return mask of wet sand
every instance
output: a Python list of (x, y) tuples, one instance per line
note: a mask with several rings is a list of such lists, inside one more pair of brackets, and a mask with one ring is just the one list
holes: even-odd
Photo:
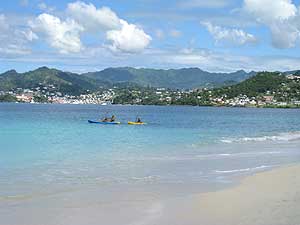
[(99, 224), (118, 225), (300, 225), (300, 165), (292, 165), (287, 167), (279, 168), (266, 172), (262, 172), (242, 179), (238, 185), (219, 191), (197, 194), (187, 197), (183, 194), (181, 197), (164, 199), (149, 192), (148, 194), (142, 191), (133, 190), (124, 193), (121, 190), (116, 197), (119, 201), (111, 202), (102, 197), (98, 196), (99, 192), (99, 188), (94, 189), (89, 189), (83, 192), (70, 192), (70, 196), (64, 195), (47, 196), (43, 197), (17, 200), (12, 199), (0, 202), (0, 224), (7, 225), (69, 225), (67, 224), (78, 225), (86, 224), (93, 225)]
[(287, 167), (275, 169), (271, 171), (264, 172), (245, 178), (235, 187), (220, 191), (194, 195), (185, 199), (177, 199), (169, 202), (165, 207), (165, 211), (162, 218), (158, 222), (152, 224), (195, 225), (286, 225), (300, 225), (300, 165), (292, 165)]

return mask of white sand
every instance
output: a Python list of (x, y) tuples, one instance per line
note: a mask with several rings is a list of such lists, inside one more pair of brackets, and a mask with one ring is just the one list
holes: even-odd
[(178, 199), (169, 203), (165, 208), (164, 216), (155, 224), (190, 225), (300, 225), (300, 165), (283, 168), (275, 169), (271, 171), (260, 173), (246, 178), (241, 181), (240, 185), (230, 189), (202, 194), (193, 196), (188, 199)]
[(62, 195), (48, 196), (30, 199), (4, 201), (0, 202), (0, 225), (96, 225), (100, 224), (109, 225), (300, 225), (300, 165), (275, 169), (268, 172), (263, 172), (243, 179), (240, 184), (235, 187), (220, 191), (200, 194), (187, 197), (165, 200), (159, 198), (159, 196), (154, 196), (150, 193), (146, 194), (135, 191), (128, 193), (119, 192), (118, 196), (114, 196), (120, 201), (114, 202), (110, 202), (98, 195), (99, 187), (94, 190), (90, 189), (84, 192), (71, 192), (70, 196), (66, 195)]

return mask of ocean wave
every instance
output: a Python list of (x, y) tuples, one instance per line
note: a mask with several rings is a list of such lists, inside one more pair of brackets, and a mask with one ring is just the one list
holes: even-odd
[(151, 176), (137, 177), (133, 177), (130, 179), (137, 181), (148, 181), (149, 182), (158, 180), (161, 178), (158, 176), (153, 176), (149, 175)]
[(229, 143), (246, 142), (255, 142), (274, 141), (278, 141), (282, 142), (289, 141), (295, 141), (300, 140), (300, 132), (298, 131), (294, 132), (281, 133), (277, 135), (268, 136), (254, 137), (233, 138), (226, 139), (222, 139), (221, 142), (225, 143)]
[(122, 162), (135, 162), (135, 163), (139, 161), (154, 161), (158, 162), (160, 161), (164, 162), (171, 161), (190, 161), (204, 159), (228, 158), (241, 157), (257, 156), (264, 155), (269, 155), (282, 154), (285, 152), (283, 151), (255, 151), (251, 152), (247, 151), (248, 152), (233, 152), (213, 153), (207, 154), (207, 153), (191, 155), (166, 156), (148, 157), (141, 157), (125, 158), (121, 158), (117, 159), (117, 161)]
[(249, 156), (266, 155), (280, 154), (283, 152), (279, 151), (264, 151), (260, 152), (247, 152), (229, 153), (211, 154), (196, 155), (197, 158), (210, 158), (227, 157), (245, 157)]
[(275, 166), (271, 166), (264, 165), (260, 166), (251, 168), (245, 168), (230, 170), (217, 170), (214, 172), (219, 173), (225, 174), (232, 173), (247, 172), (249, 172), (258, 170), (262, 170), (264, 169), (273, 167)]

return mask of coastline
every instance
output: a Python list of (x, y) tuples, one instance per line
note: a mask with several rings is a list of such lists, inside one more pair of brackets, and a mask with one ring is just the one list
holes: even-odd
[[(257, 213), (254, 209), (267, 206), (270, 211), (275, 203), (265, 199), (250, 204), (248, 208), (238, 201), (249, 201), (249, 196), (260, 199), (259, 193), (274, 192), (272, 187), (260, 188), (262, 182), (254, 181), (255, 187), (251, 188), (251, 193), (241, 194), (235, 188), (243, 184), (245, 177), (280, 166), (299, 162), (300, 157), (299, 146), (299, 111), (269, 110), (225, 109), (189, 107), (185, 109), (174, 107), (143, 107), (139, 109), (132, 107), (107, 107), (108, 111), (112, 111), (126, 122), (128, 118), (135, 118), (137, 110), (141, 112), (146, 121), (158, 121), (143, 128), (126, 126), (115, 128), (88, 125), (85, 121), (101, 113), (98, 106), (38, 106), (16, 105), (3, 107), (1, 120), (4, 130), (1, 143), (7, 151), (2, 151), (1, 175), (0, 179), (1, 187), (0, 211), (1, 225), (41, 225), (73, 224), (72, 225), (92, 224), (129, 225), (245, 225), (275, 225), (260, 215), (259, 219), (252, 219)], [(286, 218), (291, 217), (280, 208), (296, 209), (300, 204), (296, 203), (291, 207), (285, 205), (284, 195), (278, 205), (278, 214)], [(226, 196), (221, 200), (215, 196), (233, 189), (230, 197)], [(249, 216), (242, 222), (229, 220), (240, 219), (245, 215)], [(274, 178), (286, 184), (291, 182), (281, 178)], [(285, 193), (295, 193), (294, 189), (286, 188)], [(299, 225), (299, 223), (282, 223), (277, 225)], [(226, 209), (232, 204), (234, 212), (230, 212)], [(215, 213), (221, 214), (219, 220), (213, 221), (216, 217)], [(268, 217), (272, 213), (259, 210)], [(238, 213), (235, 208), (241, 209)]]
[(278, 106), (274, 105), (256, 106), (251, 105), (239, 106), (219, 105), (195, 105), (189, 104), (191, 105), (185, 104), (156, 104), (158, 105), (152, 104), (110, 104), (106, 105), (100, 104), (96, 104), (70, 103), (61, 103), (41, 102), (33, 102), (35, 103), (27, 102), (0, 102), (0, 104), (28, 104), (43, 105), (47, 104), (52, 105), (87, 105), (110, 106), (164, 106), (169, 107), (167, 106), (186, 107), (204, 107), (223, 108), (254, 108), (259, 109), (263, 108), (270, 109), (300, 109), (300, 105), (294, 105)]
[(300, 225), (300, 213), (299, 209), (300, 203), (300, 175), (300, 164), (276, 168), (272, 170), (258, 173), (244, 178), (236, 186), (220, 191), (196, 194), (184, 199), (177, 199), (171, 201), (166, 205), (164, 215), (157, 224), (165, 224), (173, 214), (172, 224), (177, 225), (181, 224), (194, 225), (201, 223), (201, 225), (220, 225), (218, 224), (235, 225), (296, 225)]
[[(111, 202), (105, 198), (100, 200), (98, 194), (99, 188), (86, 189), (89, 191), (71, 191), (69, 195), (79, 197), (72, 201), (61, 201), (62, 194), (26, 200), (13, 204), (15, 210), (5, 207), (0, 210), (4, 218), (0, 224), (16, 224), (23, 225), (24, 221), (17, 218), (24, 218), (28, 224), (36, 225), (41, 224), (43, 220), (45, 225), (62, 224), (99, 224), (99, 221), (109, 224), (152, 225), (162, 225), (168, 224), (177, 225), (245, 225), (300, 225), (300, 213), (299, 209), (300, 201), (300, 176), (296, 176), (300, 173), (300, 164), (276, 168), (272, 170), (257, 173), (253, 175), (245, 177), (238, 183), (225, 189), (211, 192), (206, 192), (174, 198), (162, 199), (158, 196), (145, 192), (137, 190), (124, 193), (119, 192), (117, 196), (118, 202)], [(50, 205), (60, 203), (54, 207), (46, 208), (38, 208), (37, 205), (43, 204)], [(77, 201), (81, 198), (87, 199), (87, 201)], [(39, 212), (32, 216), (28, 216), (34, 212)], [(97, 201), (94, 201), (96, 196)]]

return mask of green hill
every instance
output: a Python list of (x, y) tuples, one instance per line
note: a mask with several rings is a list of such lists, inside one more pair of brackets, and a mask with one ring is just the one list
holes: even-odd
[(104, 88), (115, 86), (121, 87), (121, 88), (134, 86), (147, 87), (161, 87), (175, 89), (187, 89), (205, 87), (219, 87), (234, 84), (244, 80), (254, 75), (254, 72), (248, 73), (242, 70), (232, 73), (210, 73), (197, 68), (171, 69), (167, 70), (157, 69), (137, 69), (128, 67), (118, 68), (110, 68), (97, 72), (93, 72), (79, 75), (74, 73), (65, 72), (55, 69), (50, 69), (46, 67), (42, 67), (35, 70), (23, 73), (19, 73), (14, 70), (8, 71), (0, 75), (0, 91), (9, 91), (17, 88), (28, 89), (37, 88), (35, 87), (53, 85), (57, 91), (67, 94), (77, 95), (86, 92), (86, 90), (95, 91)]
[(8, 71), (0, 75), (0, 90), (6, 91), (18, 88), (35, 88), (41, 86), (47, 86), (52, 85), (59, 91), (65, 94), (79, 94), (89, 90), (93, 91), (98, 89), (101, 86), (106, 86), (109, 84), (102, 82), (76, 74), (67, 72), (63, 72), (59, 70), (54, 69), (50, 69), (46, 67), (42, 67), (35, 70), (24, 73), (18, 73), (14, 70)]
[(243, 103), (250, 105), (250, 101), (253, 99), (252, 106), (260, 104), (260, 106), (267, 106), (263, 104), (268, 98), (268, 106), (282, 107), (282, 105), (276, 103), (286, 103), (285, 107), (299, 107), (298, 101), (300, 101), (300, 78), (287, 78), (285, 73), (273, 72), (260, 72), (254, 76), (237, 84), (220, 88), (210, 89), (200, 89), (190, 93), (188, 93), (181, 98), (174, 100), (171, 104), (184, 105), (227, 105), (231, 106), (240, 104), (240, 107)]
[(83, 76), (91, 78), (116, 84), (127, 82), (128, 83), (134, 83), (141, 86), (160, 87), (175, 89), (187, 89), (205, 87), (218, 87), (231, 84), (237, 83), (242, 81), (256, 74), (253, 72), (248, 73), (242, 70), (232, 73), (212, 73), (204, 71), (198, 68), (169, 69), (168, 70), (158, 69), (138, 69), (127, 67), (123, 67), (121, 68), (109, 68), (98, 72), (94, 72), (83, 74)]
[(290, 82), (286, 77), (280, 73), (276, 72), (261, 72), (256, 75), (238, 84), (218, 89), (216, 89), (213, 91), (219, 95), (224, 94), (225, 94), (230, 98), (235, 97), (241, 94), (247, 95), (249, 97), (253, 97), (258, 95), (259, 94), (264, 94), (268, 92), (273, 92), (278, 91), (281, 87), (282, 89), (282, 84), (289, 84)]

